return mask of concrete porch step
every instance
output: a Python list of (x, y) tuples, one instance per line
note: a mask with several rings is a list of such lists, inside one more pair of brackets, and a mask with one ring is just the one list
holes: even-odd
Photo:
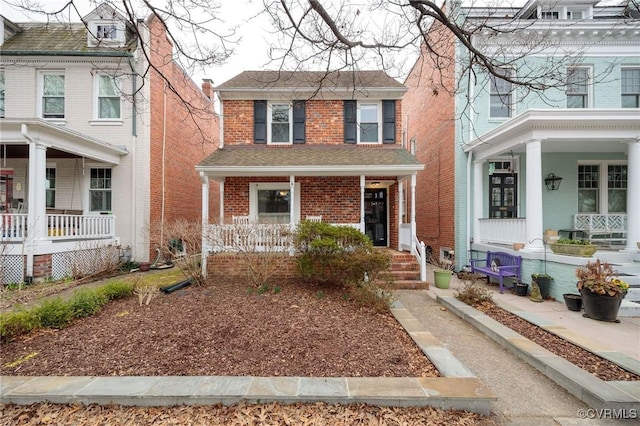
[(623, 299), (618, 312), (618, 317), (640, 317), (640, 303), (637, 303), (631, 300), (627, 300), (629, 296), (627, 294), (627, 298)]

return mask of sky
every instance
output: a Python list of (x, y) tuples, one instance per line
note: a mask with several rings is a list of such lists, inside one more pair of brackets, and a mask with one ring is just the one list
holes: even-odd
[[(240, 0), (221, 0), (222, 6), (219, 17), (232, 26), (239, 26), (239, 32), (240, 42), (233, 47), (235, 53), (225, 64), (218, 66), (196, 71), (190, 76), (199, 85), (204, 77), (213, 80), (214, 85), (220, 84), (245, 70), (264, 69), (268, 59), (268, 44), (264, 37), (269, 25), (264, 16), (248, 20), (248, 17), (254, 17), (262, 8), (262, 1)], [(28, 17), (22, 12), (9, 7), (4, 0), (0, 0), (0, 13), (7, 18), (15, 22), (26, 22), (30, 20), (43, 20), (35, 14)], [(77, 4), (81, 13), (85, 15), (93, 10), (93, 6), (87, 1), (78, 1)], [(68, 0), (43, 0), (49, 10), (58, 5), (63, 6)], [(79, 22), (79, 19), (74, 17), (74, 21)]]

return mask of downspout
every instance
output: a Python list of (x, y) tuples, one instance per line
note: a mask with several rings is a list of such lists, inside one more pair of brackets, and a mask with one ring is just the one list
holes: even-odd
[[(472, 194), (471, 185), (471, 167), (472, 163), (473, 151), (469, 151), (467, 158), (467, 165), (466, 188), (466, 198), (467, 204), (466, 208), (467, 212), (466, 217), (467, 217), (466, 224), (466, 256), (470, 257), (471, 249), (471, 224), (473, 220), (471, 204), (471, 198)], [(467, 263), (469, 263), (467, 258)]]
[(167, 105), (166, 97), (166, 93), (167, 85), (165, 80), (163, 90), (163, 117), (162, 140), (162, 148), (161, 171), (161, 183), (162, 187), (161, 196), (161, 207), (160, 230), (160, 242), (164, 241), (164, 227), (166, 186), (165, 179), (165, 167), (166, 145), (166, 103)]

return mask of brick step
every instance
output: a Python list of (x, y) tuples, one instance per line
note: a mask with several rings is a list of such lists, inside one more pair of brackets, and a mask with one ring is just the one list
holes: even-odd
[(419, 271), (420, 268), (418, 264), (415, 260), (411, 260), (413, 261), (397, 262), (392, 262), (390, 268), (391, 271)]
[(389, 289), (397, 290), (404, 289), (422, 289), (429, 290), (429, 282), (424, 282), (417, 280), (397, 280), (388, 286)]
[(420, 279), (420, 272), (418, 271), (390, 271), (390, 273), (394, 280), (398, 281), (407, 280), (414, 280), (419, 281)]

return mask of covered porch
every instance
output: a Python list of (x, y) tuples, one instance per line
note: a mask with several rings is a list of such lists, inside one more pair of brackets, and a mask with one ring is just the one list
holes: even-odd
[(423, 245), (417, 240), (415, 230), (415, 207), (416, 173), (424, 167), (404, 148), (392, 147), (316, 146), (286, 147), (227, 146), (216, 151), (197, 167), (203, 181), (203, 195), (208, 193), (210, 179), (218, 181), (220, 189), (220, 217), (208, 218), (208, 198), (203, 196), (203, 270), (206, 274), (206, 258), (208, 252), (235, 251), (239, 242), (253, 250), (263, 250), (266, 245), (294, 254), (291, 233), (302, 219), (315, 220), (337, 225), (354, 227), (370, 237), (376, 246), (412, 252), (424, 267), (424, 280), (426, 280), (426, 262)]
[(93, 176), (93, 170), (106, 170), (119, 164), (121, 156), (128, 154), (126, 149), (108, 144), (41, 119), (4, 119), (0, 121), (2, 128), (1, 146), (2, 166), (0, 172), (0, 197), (1, 283), (13, 283), (46, 278), (60, 279), (73, 273), (92, 273), (97, 263), (96, 258), (117, 256), (119, 241), (116, 231), (116, 218), (109, 209), (95, 209), (100, 205), (104, 206), (104, 194), (110, 191), (110, 175)]
[(469, 251), (477, 244), (500, 244), (525, 243), (524, 251), (543, 251), (543, 230), (573, 231), (566, 236), (577, 234), (594, 241), (599, 241), (623, 251), (634, 253), (638, 251), (637, 243), (640, 239), (640, 117), (634, 109), (601, 110), (589, 109), (582, 110), (569, 109), (565, 110), (530, 110), (510, 120), (463, 147), (468, 159), (466, 172), (470, 183), (467, 188), (467, 244), (457, 252)]

